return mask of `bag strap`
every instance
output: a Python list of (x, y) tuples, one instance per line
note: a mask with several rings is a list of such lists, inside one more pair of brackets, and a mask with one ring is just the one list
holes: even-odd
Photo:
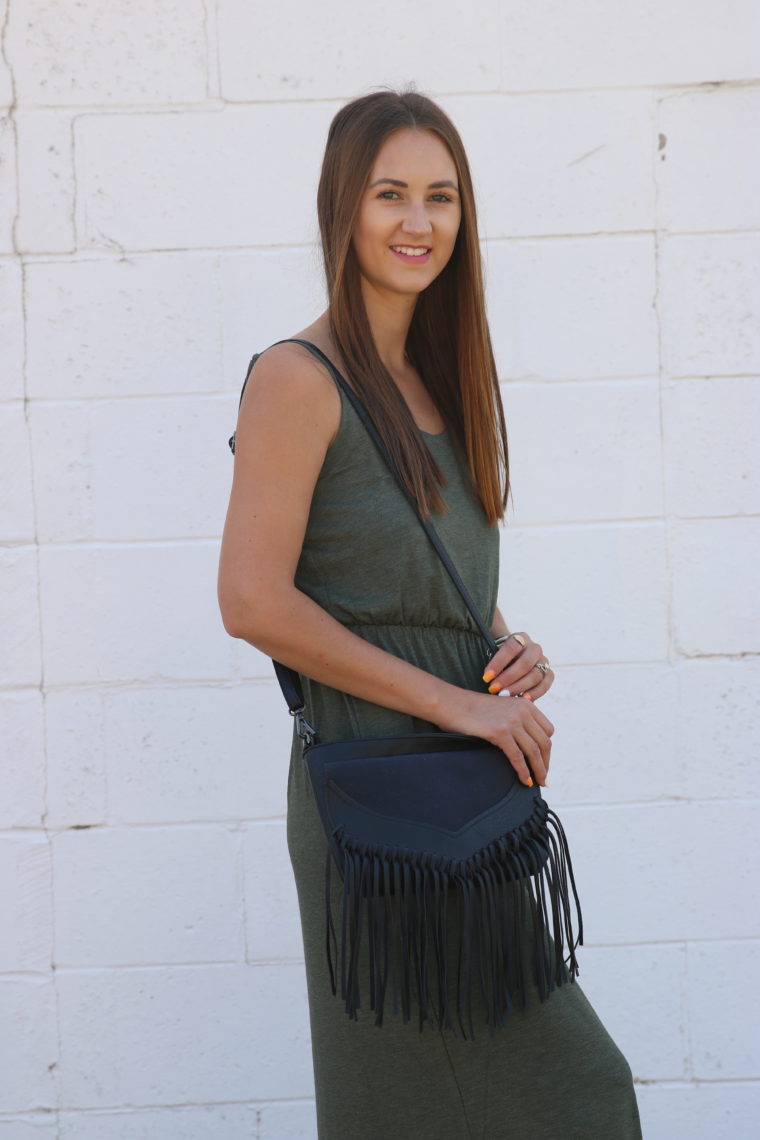
[[(398, 485), (414, 512), (432, 546), (464, 602), (492, 656), (498, 648), (494, 639), (431, 521), (423, 516), (415, 499), (408, 491), (393, 460), (367, 411), (357, 395), (347, 383), (330, 359), (312, 342), (295, 338), (289, 338), (275, 343), (298, 343), (323, 363), (356, 412), (376, 448), (393, 475)], [(316, 734), (304, 717), (305, 703), (299, 673), (273, 660), (276, 675), (291, 714), (295, 717), (298, 735), (307, 743), (313, 743)], [(241, 394), (241, 402), (252, 367), (260, 354), (256, 354), (251, 360)], [(234, 455), (235, 445), (235, 433), (228, 442)]]

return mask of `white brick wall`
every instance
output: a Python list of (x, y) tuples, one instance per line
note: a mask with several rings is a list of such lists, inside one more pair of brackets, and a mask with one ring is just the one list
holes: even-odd
[(636, 1074), (647, 1140), (750, 1140), (760, 1118), (757, 983), (760, 936), (756, 892), (760, 638), (756, 601), (760, 527), (760, 166), (751, 143), (760, 119), (760, 22), (755, 2), (482, 0), (470, 5), (392, 0), (380, 8), (286, 0), (273, 8), (237, 0), (6, 1), (0, 5), (0, 515), (0, 730), (3, 782), (0, 804), (0, 1140), (315, 1140), (313, 1095), (299, 923), (283, 828), (290, 726), (265, 658), (224, 635), (215, 604), (216, 559), (231, 470), (226, 444), (249, 355), (307, 323), (323, 306), (313, 198), (326, 127), (342, 100), (376, 85), (414, 80), (446, 105), (466, 138), (480, 198), (491, 321), (512, 437), (514, 505), (503, 539), (502, 603), (510, 621), (541, 639), (558, 671), (546, 708), (559, 727), (550, 792), (570, 828), (589, 926), (581, 979)]

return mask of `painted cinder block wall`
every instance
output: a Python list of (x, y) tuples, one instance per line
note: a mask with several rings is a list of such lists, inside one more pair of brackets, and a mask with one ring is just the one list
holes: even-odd
[(0, 343), (2, 354), (0, 738), (4, 747), (0, 804), (0, 1139), (26, 1140), (313, 1140), (315, 1134), (302, 957), (283, 823), (290, 723), (263, 656), (224, 634), (215, 604), (215, 569), (232, 463), (226, 444), (249, 355), (307, 323), (323, 305), (313, 200), (326, 127), (341, 101), (377, 85), (415, 81), (449, 109), (467, 142), (479, 190), (491, 320), (513, 445), (514, 503), (503, 537), (502, 607), (513, 627), (530, 629), (556, 665), (557, 683), (545, 707), (558, 725), (550, 792), (570, 831), (589, 924), (581, 981), (633, 1064), (648, 1140), (750, 1140), (760, 1118), (756, 980), (760, 961), (757, 879), (758, 508), (760, 168), (749, 143), (760, 119), (760, 28), (753, 0), (554, 3), (532, 0), (383, 4), (162, 0), (109, 3), (5, 0), (0, 68)]

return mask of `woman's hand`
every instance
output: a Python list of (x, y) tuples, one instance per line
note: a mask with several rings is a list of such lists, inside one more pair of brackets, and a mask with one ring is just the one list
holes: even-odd
[(534, 701), (548, 691), (554, 680), (554, 674), (544, 656), (542, 647), (536, 643), (525, 633), (513, 633), (500, 647), (487, 666), (482, 679), (488, 685), (490, 693), (506, 696), (527, 695)]
[(531, 786), (534, 780), (541, 786), (546, 786), (550, 761), (551, 743), (554, 727), (545, 715), (528, 699), (517, 697), (495, 700), (487, 695), (462, 691), (462, 705), (455, 701), (451, 707), (451, 719), (440, 726), (448, 730), (480, 737), (501, 748), (509, 760), (523, 784)]

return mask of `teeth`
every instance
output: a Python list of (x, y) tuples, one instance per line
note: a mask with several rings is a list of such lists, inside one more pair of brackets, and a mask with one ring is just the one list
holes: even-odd
[(409, 256), (421, 256), (429, 252), (429, 247), (415, 247), (393, 246), (392, 249), (403, 253)]

